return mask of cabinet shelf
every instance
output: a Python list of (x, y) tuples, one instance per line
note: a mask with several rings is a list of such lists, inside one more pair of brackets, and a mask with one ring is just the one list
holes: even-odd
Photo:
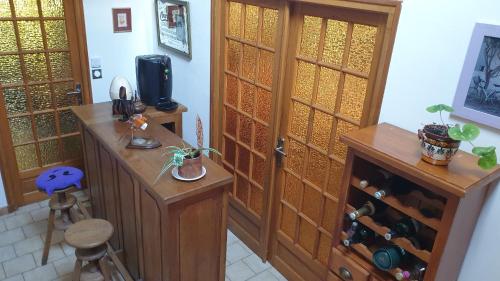
[(403, 205), (397, 198), (390, 196), (381, 199), (377, 199), (372, 195), (379, 190), (373, 186), (369, 186), (365, 188), (360, 188), (360, 179), (353, 175), (351, 178), (350, 184), (359, 190), (364, 192), (374, 198), (374, 200), (378, 200), (383, 202), (393, 208), (411, 217), (433, 229), (438, 232), (441, 221), (435, 218), (428, 218), (422, 215), (418, 209), (408, 206)]
[[(401, 238), (395, 238), (390, 241), (399, 246), (420, 259), (425, 262), (429, 263), (431, 255), (430, 251), (424, 250), (420, 250), (416, 248), (408, 239), (400, 237)], [(391, 230), (387, 227), (378, 225), (371, 217), (364, 216), (358, 219), (363, 225), (369, 228), (382, 237), (383, 235)], [(348, 213), (355, 211), (355, 208), (347, 204), (345, 212)]]

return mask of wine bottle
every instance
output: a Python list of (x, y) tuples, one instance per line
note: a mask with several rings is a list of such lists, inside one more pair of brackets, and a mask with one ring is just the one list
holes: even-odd
[(362, 179), (360, 182), (360, 188), (363, 189), (369, 186), (370, 185), (374, 186), (378, 186), (385, 182), (390, 181), (390, 180), (394, 175), (391, 173), (382, 169), (377, 169), (375, 174), (371, 177), (370, 176), (370, 180), (366, 179)]
[(369, 201), (365, 203), (361, 208), (350, 213), (349, 216), (352, 219), (350, 220), (355, 220), (361, 217), (366, 216), (370, 216), (374, 214), (375, 214), (376, 209), (374, 204), (370, 201)]
[(375, 266), (381, 270), (386, 271), (393, 269), (399, 266), (407, 259), (408, 255), (405, 250), (400, 247), (396, 245), (392, 245), (377, 249), (373, 254), (372, 261)]
[(352, 223), (350, 227), (347, 231), (347, 233), (348, 237), (352, 236), (355, 232), (359, 225), (359, 223), (355, 221), (353, 222)]
[(407, 270), (404, 270), (395, 274), (395, 278), (398, 280), (404, 280), (421, 281), (423, 280), (426, 269), (426, 265), (425, 265), (421, 263), (415, 263), (412, 267)]
[(386, 240), (390, 240), (394, 238), (401, 237), (410, 237), (416, 235), (417, 233), (420, 229), (420, 223), (414, 219), (409, 217), (405, 217), (394, 224), (394, 225), (389, 232), (387, 232), (384, 236)]
[(398, 177), (394, 177), (389, 184), (384, 187), (379, 189), (378, 191), (374, 193), (374, 197), (379, 200), (385, 197), (390, 195), (395, 196), (399, 196), (409, 194), (413, 189), (411, 185), (407, 181), (402, 178)]
[(357, 225), (355, 231), (351, 233), (347, 239), (343, 240), (343, 244), (347, 247), (349, 247), (354, 244), (364, 243), (366, 244), (370, 244), (374, 241), (375, 237), (375, 233), (370, 229), (356, 223)]

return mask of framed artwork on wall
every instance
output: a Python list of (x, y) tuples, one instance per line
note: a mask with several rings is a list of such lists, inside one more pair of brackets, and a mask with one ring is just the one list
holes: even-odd
[(192, 58), (191, 43), (191, 33), (189, 3), (185, 1), (173, 0), (156, 0), (157, 25), (158, 43), (160, 46), (178, 53), (190, 59)]
[(454, 115), (465, 118), (500, 130), (500, 26), (481, 23), (476, 23), (463, 68), (453, 104), (455, 110)]
[(131, 32), (132, 30), (131, 8), (114, 8), (112, 9), (113, 21), (113, 29), (114, 33)]

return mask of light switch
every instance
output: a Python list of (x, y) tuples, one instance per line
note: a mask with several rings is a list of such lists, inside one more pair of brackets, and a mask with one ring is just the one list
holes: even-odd
[(91, 58), (91, 68), (101, 68), (102, 66), (101, 58), (99, 57), (93, 57), (95, 58)]
[(95, 79), (101, 79), (102, 77), (102, 69), (92, 69), (92, 78)]

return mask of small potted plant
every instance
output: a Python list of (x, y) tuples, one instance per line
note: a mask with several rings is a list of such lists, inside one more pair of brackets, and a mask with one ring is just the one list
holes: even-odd
[(479, 156), (478, 165), (484, 169), (489, 169), (494, 167), (497, 163), (496, 149), (494, 146), (484, 147), (475, 146), (472, 142), (479, 136), (480, 130), (476, 125), (469, 123), (462, 126), (458, 125), (451, 125), (444, 123), (442, 115), (443, 111), (451, 113), (455, 110), (450, 106), (442, 104), (428, 106), (426, 110), (431, 113), (440, 113), (441, 124), (434, 123), (425, 125), (424, 128), (418, 131), (418, 135), (421, 142), (422, 152), (422, 160), (435, 165), (447, 165), (456, 153), (462, 141), (469, 142), (473, 147), (472, 153)]
[(157, 182), (171, 167), (177, 167), (177, 173), (181, 180), (188, 180), (186, 181), (197, 179), (202, 177), (204, 169), (202, 163), (202, 157), (203, 151), (209, 151), (221, 155), (218, 151), (212, 148), (203, 148), (203, 129), (201, 120), (199, 116), (197, 116), (197, 127), (196, 131), (197, 135), (197, 142), (198, 148), (186, 147), (183, 142), (182, 147), (174, 146), (168, 146), (166, 152), (162, 156), (169, 155), (163, 166), (155, 182)]

